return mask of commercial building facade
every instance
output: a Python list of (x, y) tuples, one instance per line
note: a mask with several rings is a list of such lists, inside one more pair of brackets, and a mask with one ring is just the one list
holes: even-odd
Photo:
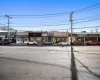
[[(76, 41), (81, 40), (83, 42), (89, 41), (100, 42), (100, 33), (74, 33), (72, 34), (74, 39), (73, 41)], [(70, 38), (70, 35), (69, 36)]]
[[(34, 40), (38, 42), (43, 42), (47, 41), (55, 43), (62, 42), (71, 42), (71, 33), (65, 32), (60, 32), (54, 31), (56, 32), (51, 32), (43, 31), (45, 32), (41, 31), (30, 31), (32, 32), (28, 31), (19, 32), (21, 31), (16, 31), (14, 32), (10, 32), (10, 39), (12, 42), (21, 43), (27, 43), (29, 41), (34, 41)], [(86, 32), (84, 33), (80, 32), (76, 32), (72, 34), (72, 39), (73, 43), (75, 41), (82, 40), (80, 41), (84, 42), (91, 40), (90, 41), (100, 42), (100, 33), (99, 32), (97, 33), (92, 33)], [(8, 39), (8, 32), (6, 31), (4, 32), (0, 32), (0, 38), (4, 39)]]

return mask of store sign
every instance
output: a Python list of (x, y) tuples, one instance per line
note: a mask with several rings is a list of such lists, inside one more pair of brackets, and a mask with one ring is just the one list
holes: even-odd
[(100, 34), (98, 34), (98, 37), (100, 37)]
[(77, 36), (77, 34), (72, 34), (72, 36)]
[(98, 34), (88, 34), (88, 37), (98, 37)]
[[(10, 35), (9, 37), (11, 38), (15, 37), (15, 35)], [(9, 36), (7, 35), (4, 37), (8, 37)]]
[(28, 36), (33, 37), (41, 37), (41, 33), (29, 33)]
[(5, 35), (0, 35), (0, 37), (5, 37)]
[(87, 37), (87, 34), (77, 34), (78, 37)]

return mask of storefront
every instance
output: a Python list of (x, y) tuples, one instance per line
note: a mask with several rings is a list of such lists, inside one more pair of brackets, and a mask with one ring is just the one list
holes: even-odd
[(43, 32), (42, 34), (42, 38), (43, 42), (52, 42), (53, 38), (53, 33), (51, 32)]
[(79, 41), (80, 39), (81, 42), (92, 41), (98, 42), (98, 34), (94, 34), (96, 33), (92, 34), (92, 33), (88, 34), (84, 33), (85, 34), (76, 34), (77, 36), (76, 37), (76, 41)]
[(28, 33), (26, 32), (17, 32), (16, 35), (16, 43), (27, 43), (28, 41)]
[(100, 42), (100, 34), (98, 34), (98, 42)]
[(42, 33), (40, 32), (30, 32), (29, 31), (28, 36), (29, 41), (33, 41), (42, 42)]

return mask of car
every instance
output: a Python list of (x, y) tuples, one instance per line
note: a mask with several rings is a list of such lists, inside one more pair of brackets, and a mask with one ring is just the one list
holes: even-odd
[(60, 42), (57, 44), (62, 45), (70, 45), (70, 42)]
[(3, 45), (3, 41), (1, 39), (0, 41), (0, 45)]
[(91, 41), (87, 41), (86, 45), (98, 45), (98, 42)]
[(9, 45), (10, 43), (6, 38), (3, 42), (4, 45)]
[(30, 41), (26, 43), (29, 45), (37, 45), (37, 42), (35, 41)]
[(50, 45), (54, 44), (50, 41), (47, 41), (43, 42), (43, 45)]
[(98, 45), (100, 45), (100, 42), (98, 42)]
[(9, 45), (10, 43), (8, 40), (4, 39), (5, 40), (0, 40), (0, 45)]
[(77, 40), (76, 45), (84, 45), (84, 42), (80, 41), (78, 41)]

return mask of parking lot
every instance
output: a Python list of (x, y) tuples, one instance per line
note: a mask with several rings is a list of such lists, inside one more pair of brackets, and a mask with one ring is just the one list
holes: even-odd
[[(71, 51), (70, 46), (64, 46), (66, 47), (58, 46), (46, 46), (42, 47), (28, 46), (0, 46), (0, 80), (71, 80), (72, 78), (71, 73), (72, 73), (70, 68), (71, 66)], [(100, 47), (98, 46), (74, 46), (73, 49), (74, 49), (73, 51), (75, 56), (74, 57), (76, 65), (76, 69), (77, 69), (76, 73), (78, 78), (78, 80), (100, 80)]]

